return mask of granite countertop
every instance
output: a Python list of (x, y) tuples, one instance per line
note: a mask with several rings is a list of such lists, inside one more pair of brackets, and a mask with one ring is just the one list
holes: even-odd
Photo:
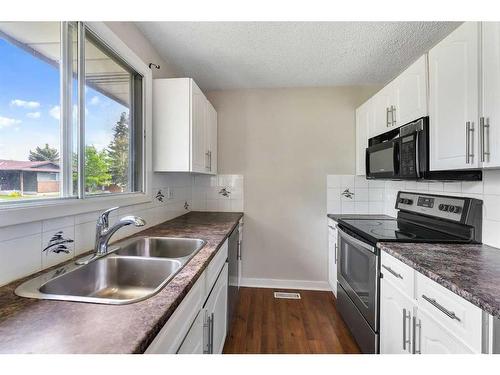
[(418, 243), (386, 243), (377, 243), (379, 248), (426, 276), (494, 316), (500, 319), (500, 249), (481, 244), (440, 244)]
[(337, 221), (341, 219), (368, 220), (372, 219), (373, 220), (390, 220), (390, 219), (394, 220), (395, 218), (387, 215), (377, 214), (327, 214), (327, 217)]
[(187, 214), (148, 229), (134, 235), (164, 236), (200, 238), (208, 242), (159, 293), (145, 300), (127, 305), (109, 305), (22, 298), (14, 294), (15, 288), (33, 275), (0, 288), (0, 353), (143, 353), (158, 333), (196, 281), (244, 214), (240, 213), (191, 212)]

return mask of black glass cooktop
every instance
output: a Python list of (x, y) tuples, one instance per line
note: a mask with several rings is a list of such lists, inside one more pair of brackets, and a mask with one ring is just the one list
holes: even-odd
[(469, 242), (462, 238), (430, 229), (417, 225), (394, 219), (390, 220), (363, 220), (341, 219), (339, 225), (344, 225), (348, 229), (371, 242), (453, 242)]

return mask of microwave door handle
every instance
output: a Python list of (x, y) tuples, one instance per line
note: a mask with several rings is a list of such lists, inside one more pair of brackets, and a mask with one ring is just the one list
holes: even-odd
[(393, 142), (393, 158), (394, 170), (394, 174), (396, 177), (399, 176), (400, 172), (400, 168), (399, 153), (399, 143), (397, 142)]
[(419, 178), (420, 178), (420, 143), (420, 133), (421, 132), (417, 131), (415, 137), (415, 163), (416, 177)]

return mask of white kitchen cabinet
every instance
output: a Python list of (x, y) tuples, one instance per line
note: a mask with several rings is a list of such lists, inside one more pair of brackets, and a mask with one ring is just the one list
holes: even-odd
[(423, 309), (419, 309), (416, 317), (414, 326), (415, 344), (415, 354), (469, 354), (474, 352), (465, 345), (450, 331), (443, 326), (438, 319), (434, 318)]
[(206, 316), (207, 326), (205, 344), (205, 352), (211, 354), (220, 354), (222, 353), (227, 331), (227, 303), (228, 281), (228, 266), (226, 262), (205, 304), (204, 308), (206, 312)]
[(414, 315), (414, 302), (400, 290), (384, 277), (381, 281), (380, 310), (380, 354), (412, 354), (412, 319)]
[(328, 279), (330, 287), (336, 298), (337, 295), (337, 245), (337, 223), (333, 220), (329, 218), (328, 221), (328, 275)]
[(209, 173), (213, 174), (217, 174), (217, 138), (218, 132), (217, 117), (217, 113), (215, 109), (210, 102), (206, 100), (207, 105), (206, 108), (206, 117), (207, 115), (206, 124), (206, 144), (205, 148), (208, 153), (208, 159), (207, 164)]
[(392, 116), (392, 110), (395, 101), (393, 81), (382, 89), (371, 98), (373, 109), (373, 123), (369, 130), (369, 137), (372, 137), (388, 131), (393, 127), (395, 120)]
[(226, 240), (202, 274), (146, 350), (145, 354), (199, 353), (221, 353), (223, 348), (226, 335), (228, 274), (228, 269), (226, 261), (227, 257), (228, 241)]
[(200, 310), (183, 341), (177, 353), (178, 354), (204, 354), (204, 335), (206, 324), (206, 313), (204, 309)]
[(382, 271), (380, 303), (380, 353), (385, 354), (408, 353), (421, 354), (458, 353), (480, 353), (482, 338), (482, 313), (480, 309), (464, 299), (399, 261), (383, 251), (381, 260)]
[(479, 138), (480, 142), (479, 153), (482, 166), (486, 168), (496, 168), (500, 167), (500, 69), (500, 22), (482, 22), (482, 94), (481, 115), (479, 129)]
[(428, 112), (427, 105), (428, 90), (427, 89), (428, 85), (427, 60), (427, 55), (423, 55), (414, 63), (395, 79), (393, 85), (394, 95), (393, 111), (392, 115), (395, 121), (393, 126), (401, 126), (422, 117), (427, 116)]
[(430, 131), (430, 170), (466, 169), (479, 167), (478, 138), (479, 128), (478, 124), (479, 72), (479, 22), (466, 22), (460, 26), (442, 41), (429, 51), (429, 101)]
[(215, 110), (203, 93), (193, 80), (189, 78), (174, 78), (170, 79), (155, 79), (153, 83), (153, 169), (157, 172), (191, 172), (211, 174), (216, 174), (216, 171), (217, 151), (217, 115)]
[(366, 149), (368, 146), (368, 141), (370, 129), (373, 127), (373, 102), (369, 100), (359, 107), (356, 111), (356, 174), (361, 176), (366, 174)]

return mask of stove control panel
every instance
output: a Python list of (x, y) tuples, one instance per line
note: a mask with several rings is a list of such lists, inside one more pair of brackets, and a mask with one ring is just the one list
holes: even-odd
[(427, 215), (459, 222), (461, 221), (463, 212), (468, 198), (443, 196), (427, 194), (404, 192), (399, 192), (396, 205), (396, 209)]

